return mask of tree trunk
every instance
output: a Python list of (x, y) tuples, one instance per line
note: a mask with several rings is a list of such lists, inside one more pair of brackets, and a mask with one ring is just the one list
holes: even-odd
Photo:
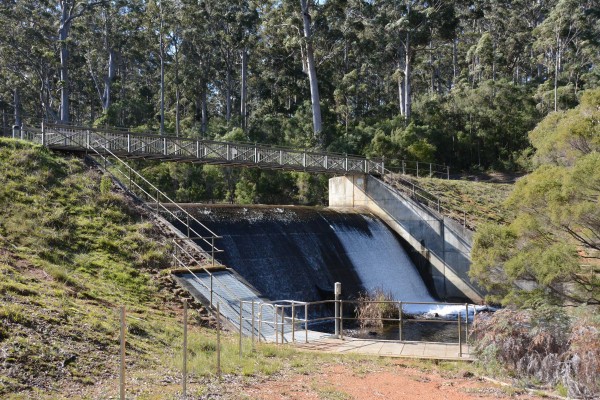
[[(227, 61), (226, 82), (226, 120), (229, 125), (229, 123), (231, 118), (232, 100), (231, 96), (232, 78), (231, 69), (229, 59)], [(229, 58), (229, 54), (228, 57)]]
[(241, 125), (243, 130), (246, 131), (247, 127), (247, 75), (248, 53), (246, 48), (243, 48), (241, 56), (241, 92), (240, 105)]
[(452, 45), (453, 43), (452, 56), (453, 70), (452, 83), (452, 87), (454, 87), (456, 82), (457, 74), (457, 39), (454, 39)]
[(61, 12), (61, 16), (58, 34), (60, 53), (60, 78), (61, 82), (60, 93), (61, 104), (60, 105), (60, 121), (64, 123), (69, 123), (69, 87), (68, 64), (69, 53), (67, 43), (71, 22), (69, 11), (67, 5), (63, 5)]
[(179, 76), (178, 71), (179, 73), (179, 66), (178, 47), (176, 43), (174, 47), (175, 49), (175, 78), (176, 94), (175, 115), (175, 119), (176, 137), (180, 136), (180, 93)]
[(111, 104), (111, 86), (112, 82), (116, 76), (116, 56), (114, 50), (110, 49), (109, 48), (108, 69), (108, 73), (104, 81), (104, 92), (102, 98), (102, 107), (104, 112), (108, 112), (107, 111)]
[(13, 93), (14, 103), (14, 125), (18, 126), (22, 126), (22, 120), (21, 105), (20, 94), (18, 89), (14, 89), (14, 95)]
[(162, 8), (161, 3), (159, 3), (160, 11), (160, 28), (159, 32), (160, 60), (160, 135), (164, 134), (165, 130), (165, 92), (164, 69), (164, 50), (163, 27), (164, 22), (163, 19)]
[(203, 84), (203, 86), (201, 96), (201, 131), (203, 135), (206, 134), (208, 125), (208, 118), (207, 97), (207, 93), (206, 84)]
[(400, 71), (402, 67), (399, 62), (398, 67), (398, 75), (397, 79), (398, 83), (398, 91), (399, 107), (400, 115), (404, 116), (405, 115), (404, 104), (404, 81), (401, 76)]
[(404, 94), (404, 109), (406, 120), (410, 120), (411, 116), (412, 101), (411, 96), (411, 81), (412, 67), (411, 52), (410, 35), (411, 34), (407, 33), (405, 47), (405, 59)]
[(310, 86), (313, 117), (313, 128), (314, 134), (322, 147), (324, 141), (320, 134), (322, 130), (322, 125), (320, 104), (320, 100), (314, 55), (312, 44), (311, 19), (309, 12), (309, 8), (307, 0), (300, 0), (304, 29), (304, 34), (306, 41), (306, 59), (307, 63)]

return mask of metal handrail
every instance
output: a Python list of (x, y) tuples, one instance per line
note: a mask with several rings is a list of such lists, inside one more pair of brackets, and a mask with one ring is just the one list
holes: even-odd
[[(404, 178), (393, 172), (388, 169), (384, 168), (384, 172), (382, 176), (382, 182), (387, 186), (393, 190), (400, 191), (398, 187), (391, 185), (386, 181), (386, 176), (392, 182), (400, 183), (402, 188), (406, 189), (402, 192), (407, 195), (408, 195), (420, 204), (432, 211), (436, 211), (440, 214), (446, 215), (451, 218), (461, 223), (466, 229), (471, 229), (471, 226), (467, 225), (467, 212), (463, 209), (463, 216), (462, 220), (455, 217), (455, 211), (445, 206), (440, 197)], [(433, 203), (433, 207), (429, 204)]]
[[(405, 318), (404, 305), (433, 305), (456, 306), (465, 306), (465, 311), (464, 324), (465, 336), (468, 340), (469, 324), (469, 309), (472, 308), (474, 318), (477, 312), (476, 304), (460, 303), (422, 302), (400, 301), (374, 300), (324, 300), (312, 302), (292, 302), (292, 304), (277, 304), (283, 301), (262, 302), (260, 307), (269, 306), (283, 310), (293, 308), (298, 303), (305, 307), (305, 313), (304, 318), (296, 318), (295, 313), (290, 317), (284, 315), (281, 322), (262, 321), (262, 313), (259, 313), (257, 321), (259, 325), (259, 339), (261, 336), (261, 327), (263, 323), (274, 326), (276, 343), (278, 343), (278, 328), (290, 320), (293, 327), (297, 323), (303, 323), (305, 326), (305, 331), (308, 332), (308, 325), (311, 323), (329, 320), (336, 320), (336, 317), (331, 316), (312, 318), (308, 319), (308, 307), (321, 304), (332, 303), (337, 304), (342, 309), (344, 304), (391, 304), (398, 308), (399, 314), (399, 318), (376, 318), (382, 321), (391, 321), (399, 323), (399, 340), (403, 342), (403, 324), (409, 322), (446, 323), (457, 323), (459, 330), (458, 332), (459, 356), (462, 356), (462, 346), (463, 342), (462, 329), (462, 313), (459, 311), (455, 320), (443, 320), (420, 318)], [(339, 315), (341, 337), (343, 340), (343, 321), (360, 320), (360, 318), (354, 317), (345, 317), (342, 311)], [(305, 341), (308, 342), (308, 333), (306, 333)], [(249, 320), (240, 318), (240, 327), (242, 320)], [(292, 334), (292, 343), (295, 337)], [(241, 304), (251, 302), (241, 302)]]

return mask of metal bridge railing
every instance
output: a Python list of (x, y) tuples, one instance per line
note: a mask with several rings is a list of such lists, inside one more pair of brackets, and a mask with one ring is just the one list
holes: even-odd
[[(334, 335), (344, 340), (344, 321), (364, 322), (366, 320), (376, 320), (382, 324), (398, 324), (398, 341), (404, 341), (404, 324), (419, 323), (446, 324), (456, 324), (458, 333), (459, 357), (462, 357), (462, 345), (467, 342), (469, 331), (469, 324), (473, 321), (477, 311), (476, 305), (464, 303), (417, 302), (399, 301), (353, 300), (328, 300), (309, 302), (286, 300), (267, 302), (246, 301), (240, 300), (240, 310), (244, 309), (244, 305), (251, 305), (251, 312), (249, 317), (244, 317), (241, 312), (238, 324), (241, 333), (243, 330), (242, 325), (248, 322), (251, 326), (251, 341), (253, 346), (257, 336), (259, 342), (273, 339), (276, 344), (295, 343), (297, 337), (305, 343), (309, 343), (309, 325), (317, 323), (321, 323), (330, 321), (338, 323), (339, 329)], [(441, 319), (423, 318), (405, 313), (405, 307), (410, 305), (451, 306), (464, 307), (464, 314), (459, 311), (454, 319)], [(396, 310), (398, 317), (392, 317), (388, 311), (388, 315), (363, 317), (359, 316), (357, 310), (362, 306), (376, 304), (384, 307), (388, 310)], [(274, 311), (268, 314), (270, 319), (263, 319), (263, 310), (267, 306)], [(267, 336), (264, 331), (264, 325), (272, 328), (273, 334)], [(318, 307), (317, 317), (309, 317), (309, 312)], [(338, 308), (333, 315), (326, 315), (323, 311)], [(469, 313), (472, 308), (473, 318), (469, 322)], [(242, 343), (240, 334), (240, 353)], [(258, 312), (254, 311), (258, 305)], [(351, 310), (345, 314), (344, 310)]]
[[(46, 146), (74, 150), (86, 150), (79, 144), (87, 142), (88, 138), (92, 141), (104, 140), (104, 147), (122, 158), (143, 158), (168, 159), (172, 161), (197, 162), (216, 164), (251, 166), (263, 168), (328, 173), (343, 173), (383, 175), (386, 165), (383, 159), (373, 159), (345, 154), (306, 149), (298, 149), (273, 145), (238, 142), (227, 142), (204, 139), (195, 139), (146, 133), (136, 133), (123, 129), (81, 127), (71, 124), (45, 123), (49, 133), (40, 139)], [(403, 174), (444, 178), (449, 179), (449, 166), (408, 160), (389, 160), (387, 168)], [(23, 126), (13, 131), (13, 137), (25, 138), (29, 131), (40, 130), (29, 126)], [(67, 136), (52, 137), (51, 129), (71, 133)]]

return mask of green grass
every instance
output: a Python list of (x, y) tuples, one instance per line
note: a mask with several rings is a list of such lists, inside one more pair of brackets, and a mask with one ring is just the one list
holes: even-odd
[(503, 204), (514, 186), (509, 184), (490, 183), (456, 180), (448, 180), (432, 178), (411, 178), (415, 183), (440, 198), (442, 207), (446, 208), (449, 212), (450, 216), (461, 222), (465, 215), (469, 226), (475, 228), (482, 223), (486, 222), (505, 223), (509, 222), (512, 216), (510, 211)]
[(130, 325), (129, 347), (136, 356), (136, 365), (151, 365), (154, 361), (151, 351), (156, 343), (171, 343), (178, 333), (174, 323), (171, 307), (165, 307), (166, 294), (159, 294), (154, 277), (160, 270), (169, 267), (168, 247), (157, 231), (141, 217), (128, 198), (110, 191), (111, 182), (75, 158), (62, 158), (41, 147), (17, 140), (0, 139), (0, 351), (4, 356), (0, 363), (0, 398), (24, 391), (26, 399), (36, 390), (52, 392), (64, 380), (75, 379), (83, 384), (116, 375), (119, 322), (117, 308), (122, 304), (144, 320), (144, 326)]

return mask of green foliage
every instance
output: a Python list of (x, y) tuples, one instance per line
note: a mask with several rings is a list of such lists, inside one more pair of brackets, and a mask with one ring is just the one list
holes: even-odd
[(485, 226), (478, 231), (474, 245), (472, 275), (490, 290), (495, 299), (506, 304), (534, 305), (539, 301), (600, 304), (600, 272), (596, 261), (600, 253), (598, 242), (600, 211), (598, 204), (600, 196), (600, 134), (597, 115), (600, 104), (600, 97), (597, 91), (585, 94), (583, 103), (575, 109), (562, 113), (549, 115), (531, 134), (533, 143), (537, 146), (536, 158), (540, 164), (535, 171), (518, 182), (505, 206), (515, 211), (515, 219), (507, 226)]
[[(165, 133), (189, 137), (238, 140), (311, 148), (316, 146), (337, 152), (395, 158), (418, 158), (452, 165), (456, 169), (524, 169), (523, 153), (529, 146), (526, 133), (549, 112), (575, 107), (583, 89), (594, 89), (600, 85), (598, 7), (594, 2), (571, 0), (534, 2), (512, 1), (509, 8), (498, 2), (415, 1), (411, 2), (336, 0), (310, 2), (313, 35), (310, 41), (316, 62), (323, 130), (315, 136), (312, 127), (311, 92), (306, 71), (306, 53), (300, 5), (289, 1), (228, 1), (207, 6), (170, 0), (145, 2), (138, 1), (77, 3), (71, 10), (65, 2), (52, 7), (38, 0), (0, 3), (0, 21), (5, 28), (0, 34), (0, 110), (6, 114), (3, 130), (9, 132), (15, 113), (36, 126), (42, 116), (51, 121), (58, 117), (63, 89), (69, 91), (71, 120), (98, 126), (124, 126), (137, 132), (159, 130), (163, 103)], [(181, 198), (206, 198), (234, 200), (236, 181), (218, 193), (208, 191), (181, 193)], [(56, 41), (63, 8), (70, 13), (67, 40)], [(248, 54), (247, 77), (243, 86), (238, 56)], [(68, 74), (62, 75), (60, 49), (68, 50), (64, 63)], [(243, 91), (247, 94), (245, 107), (241, 107)]]

